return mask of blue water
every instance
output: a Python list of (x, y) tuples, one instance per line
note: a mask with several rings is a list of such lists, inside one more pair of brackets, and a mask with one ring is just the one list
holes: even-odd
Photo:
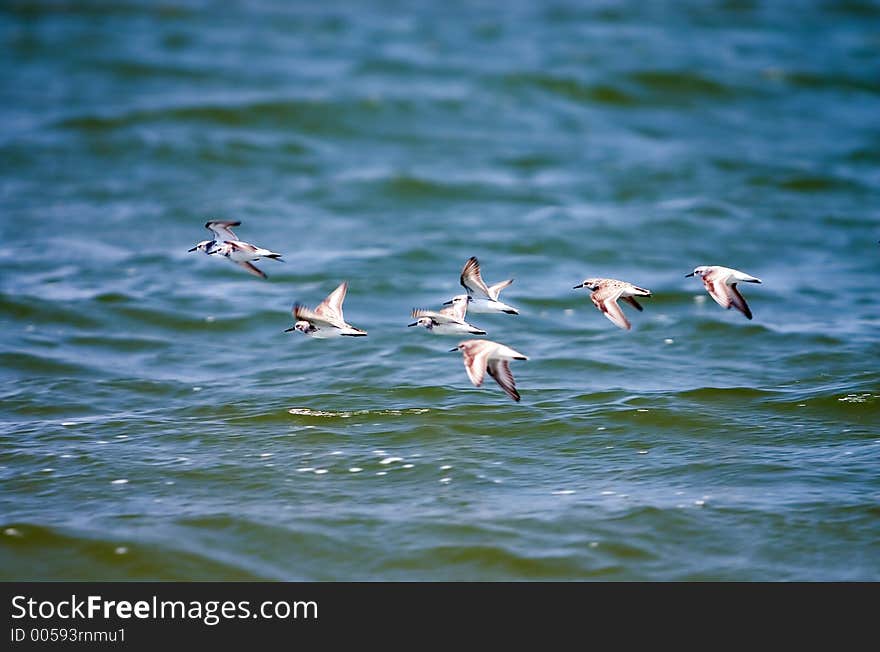
[[(0, 576), (4, 579), (555, 580), (879, 580), (880, 576), (880, 243), (880, 5), (875, 2), (513, 2), (201, 3), (11, 1), (0, 7), (0, 457)], [(406, 327), (413, 307), (435, 308), (461, 290), (457, 276), (469, 256), (478, 256), (489, 283), (516, 278), (503, 296), (521, 315), (468, 315), (471, 322), (531, 358), (511, 364), (523, 401), (514, 404), (489, 377), (481, 389), (470, 385), (453, 339)], [(208, 218), (241, 220), (240, 238), (282, 252), (286, 262), (261, 261), (265, 282), (229, 263), (186, 250), (205, 237)], [(344, 279), (350, 283), (344, 316), (369, 337), (318, 341), (290, 332), (292, 303), (317, 304)], [(617, 330), (574, 285), (594, 276), (624, 279), (653, 291), (640, 314), (624, 304), (633, 331)], [(741, 286), (755, 319), (721, 309), (687, 273), (703, 263), (732, 266), (764, 280)]]

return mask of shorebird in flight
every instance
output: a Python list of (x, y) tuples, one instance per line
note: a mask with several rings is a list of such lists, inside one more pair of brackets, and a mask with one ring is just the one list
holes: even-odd
[(429, 332), (440, 335), (460, 335), (464, 334), (477, 335), (486, 335), (486, 331), (477, 328), (465, 321), (468, 304), (471, 300), (468, 295), (463, 294), (455, 296), (451, 301), (451, 306), (434, 311), (419, 309), (413, 309), (411, 314), (416, 321), (407, 325), (410, 327), (419, 326), (426, 328)]
[(514, 315), (519, 314), (518, 310), (500, 301), (499, 296), (501, 291), (513, 283), (513, 279), (500, 282), (488, 287), (481, 277), (479, 260), (475, 257), (471, 257), (465, 264), (460, 275), (460, 282), (472, 300), (468, 310), (475, 313), (492, 313), (501, 312)]
[(573, 289), (586, 288), (592, 291), (591, 298), (594, 305), (610, 320), (621, 329), (630, 330), (632, 326), (617, 303), (619, 299), (625, 301), (640, 311), (644, 310), (636, 300), (634, 296), (652, 296), (650, 291), (627, 282), (614, 279), (591, 278), (574, 287)]
[(698, 266), (685, 277), (700, 276), (710, 296), (720, 305), (726, 309), (734, 307), (745, 315), (748, 319), (752, 320), (752, 313), (748, 305), (736, 286), (738, 282), (763, 283), (760, 279), (749, 275), (735, 269), (719, 266)]
[(250, 273), (264, 279), (268, 277), (264, 272), (251, 263), (264, 257), (281, 261), (281, 254), (251, 244), (238, 239), (231, 227), (236, 227), (240, 225), (241, 221), (228, 221), (214, 220), (206, 222), (205, 227), (214, 233), (214, 239), (202, 241), (188, 251), (200, 250), (209, 255), (220, 255), (239, 265)]
[(487, 372), (493, 378), (509, 397), (518, 402), (521, 398), (515, 386), (515, 381), (509, 366), (510, 360), (528, 360), (528, 357), (502, 344), (487, 340), (467, 340), (459, 343), (451, 352), (462, 351), (464, 364), (468, 376), (474, 387), (480, 387)]
[(297, 323), (283, 332), (299, 331), (308, 336), (320, 339), (342, 336), (350, 336), (357, 337), (366, 336), (368, 332), (356, 328), (345, 322), (342, 307), (348, 288), (348, 282), (344, 281), (320, 304), (313, 311), (300, 303), (295, 303), (292, 313)]

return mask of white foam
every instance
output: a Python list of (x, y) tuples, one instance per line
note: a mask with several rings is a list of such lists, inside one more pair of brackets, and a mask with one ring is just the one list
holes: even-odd
[(453, 468), (452, 465), (444, 465), (440, 467), (440, 470), (448, 470)]
[(381, 460), (379, 463), (383, 465), (387, 465), (392, 463), (397, 462), (403, 461), (403, 458), (399, 457), (395, 457), (391, 456), (393, 457), (387, 457)]
[(440, 483), (449, 483), (451, 482), (451, 478), (449, 477), (444, 477), (439, 480)]
[(328, 470), (326, 469), (315, 469), (314, 473), (317, 475), (322, 475), (328, 473)]
[(128, 550), (125, 546), (120, 546), (115, 548), (114, 553), (118, 555), (122, 555), (127, 554)]
[(40, 470), (42, 471), (40, 472), (49, 473), (54, 472), (54, 469), (52, 468), (44, 468)]
[(351, 467), (350, 469), (349, 467), (349, 472), (354, 473), (358, 473), (362, 471), (363, 469), (359, 467)]
[(296, 469), (297, 472), (310, 472), (315, 470), (314, 467), (301, 467)]
[(22, 535), (20, 531), (15, 528), (10, 527), (4, 529), (3, 533), (7, 536), (16, 537), (21, 537)]
[(112, 481), (111, 480), (111, 484), (117, 485), (121, 485), (126, 484), (130, 481), (126, 479), (117, 479)]
[(333, 451), (329, 454), (332, 455), (336, 456), (340, 455), (343, 455), (343, 451)]
[(602, 495), (615, 495), (616, 493), (615, 491), (609, 490), (605, 490), (599, 493)]
[(258, 456), (261, 458), (268, 458), (273, 456), (275, 454), (271, 453), (262, 453)]
[(198, 392), (202, 390), (203, 388), (199, 386), (196, 386), (192, 388), (193, 393), (194, 392)]
[(380, 471), (375, 473), (376, 476), (382, 476), (387, 475), (387, 472), (385, 471)]
[(665, 338), (664, 341), (665, 344), (669, 345), (674, 343), (674, 340), (671, 338)]
[(410, 469), (414, 467), (414, 465), (410, 463), (402, 465), (404, 466), (401, 467), (405, 469)]
[(554, 495), (571, 495), (575, 493), (575, 491), (573, 490), (558, 490), (551, 492), (553, 496)]
[(67, 422), (63, 422), (59, 425), (67, 427), (78, 425), (77, 424), (76, 422), (69, 421), (65, 421)]
[(648, 453), (648, 451), (646, 450), (640, 450), (639, 449), (638, 454), (643, 455)]

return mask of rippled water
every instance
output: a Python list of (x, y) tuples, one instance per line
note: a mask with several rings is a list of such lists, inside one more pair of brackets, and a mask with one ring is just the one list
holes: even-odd
[[(876, 286), (880, 269), (880, 5), (868, 2), (503, 3), (292, 3), (12, 2), (0, 9), (0, 323), (0, 575), (5, 579), (312, 579), (880, 580), (880, 300)], [(516, 277), (504, 296), (522, 315), (471, 315), (471, 321), (531, 358), (512, 365), (523, 401), (513, 404), (492, 381), (472, 388), (451, 339), (406, 328), (412, 306), (435, 307), (459, 291), (458, 271), (470, 255), (479, 256), (488, 282)], [(203, 238), (208, 217), (242, 220), (240, 237), (285, 253), (286, 262), (261, 261), (267, 281), (187, 249)], [(350, 280), (345, 317), (368, 338), (316, 341), (285, 333), (293, 301), (315, 305), (343, 279)], [(590, 275), (625, 279), (654, 291), (628, 333), (614, 328), (574, 286)], [(764, 283), (743, 287), (755, 320), (718, 307), (686, 273), (698, 264), (723, 264), (760, 276)]]

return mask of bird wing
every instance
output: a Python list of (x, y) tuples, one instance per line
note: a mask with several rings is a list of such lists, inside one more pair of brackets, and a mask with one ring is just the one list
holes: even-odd
[(469, 295), (490, 296), (490, 291), (481, 277), (480, 266), (477, 257), (471, 257), (465, 264), (461, 272), (460, 281), (461, 285), (466, 289)]
[(315, 309), (315, 313), (332, 324), (341, 325), (345, 325), (342, 306), (344, 300), (347, 292), (348, 284), (345, 280), (320, 304)]
[(499, 295), (501, 291), (513, 283), (514, 279), (509, 279), (504, 281), (497, 283), (489, 287), (488, 290), (489, 296), (497, 301)]
[(257, 251), (257, 247), (249, 243), (243, 241), (235, 240), (224, 241), (224, 244), (228, 244), (233, 251), (240, 251), (249, 253), (253, 254)]
[(478, 387), (482, 385), (487, 368), (488, 356), (488, 350), (484, 348), (480, 348), (474, 353), (470, 349), (464, 348), (463, 353), (464, 363), (466, 370), (468, 376), (474, 386)]
[(467, 301), (461, 301), (457, 304), (454, 304), (447, 308), (441, 309), (440, 313), (451, 316), (455, 321), (464, 322), (467, 312)]
[(216, 220), (212, 221), (208, 221), (204, 226), (215, 234), (215, 239), (223, 241), (229, 240), (233, 241), (238, 239), (230, 227), (236, 227), (240, 225), (241, 221), (227, 221)]
[(631, 330), (631, 325), (625, 316), (622, 310), (617, 303), (617, 300), (620, 295), (620, 290), (613, 292), (602, 292), (601, 290), (593, 293), (591, 298), (595, 306), (610, 320), (621, 329), (627, 330)]
[(254, 275), (264, 279), (268, 278), (266, 274), (261, 270), (249, 262), (243, 261), (232, 261), (234, 262), (242, 267), (250, 273)]
[(746, 301), (737, 288), (735, 283), (729, 286), (730, 294), (731, 304), (744, 314), (748, 319), (752, 320), (752, 314)]
[(515, 401), (520, 402), (520, 396), (515, 387), (515, 381), (510, 369), (508, 360), (496, 360), (489, 361), (487, 368), (489, 375), (493, 377), (498, 384), (505, 392), (509, 396)]
[(710, 296), (720, 305), (725, 309), (729, 309), (733, 303), (732, 294), (729, 290), (729, 286), (722, 280), (713, 279), (704, 277), (703, 282)]
[(630, 297), (624, 296), (622, 299), (640, 311), (643, 311), (643, 307), (638, 303), (634, 297)]
[(414, 318), (419, 319), (417, 318), (427, 317), (432, 319), (436, 324), (453, 323), (459, 321), (450, 314), (444, 311), (448, 309), (441, 310), (440, 312), (420, 309), (413, 309), (411, 315)]
[(329, 320), (324, 316), (321, 315), (304, 305), (298, 303), (294, 305), (292, 312), (297, 321), (306, 321), (320, 327), (338, 328), (339, 324)]

